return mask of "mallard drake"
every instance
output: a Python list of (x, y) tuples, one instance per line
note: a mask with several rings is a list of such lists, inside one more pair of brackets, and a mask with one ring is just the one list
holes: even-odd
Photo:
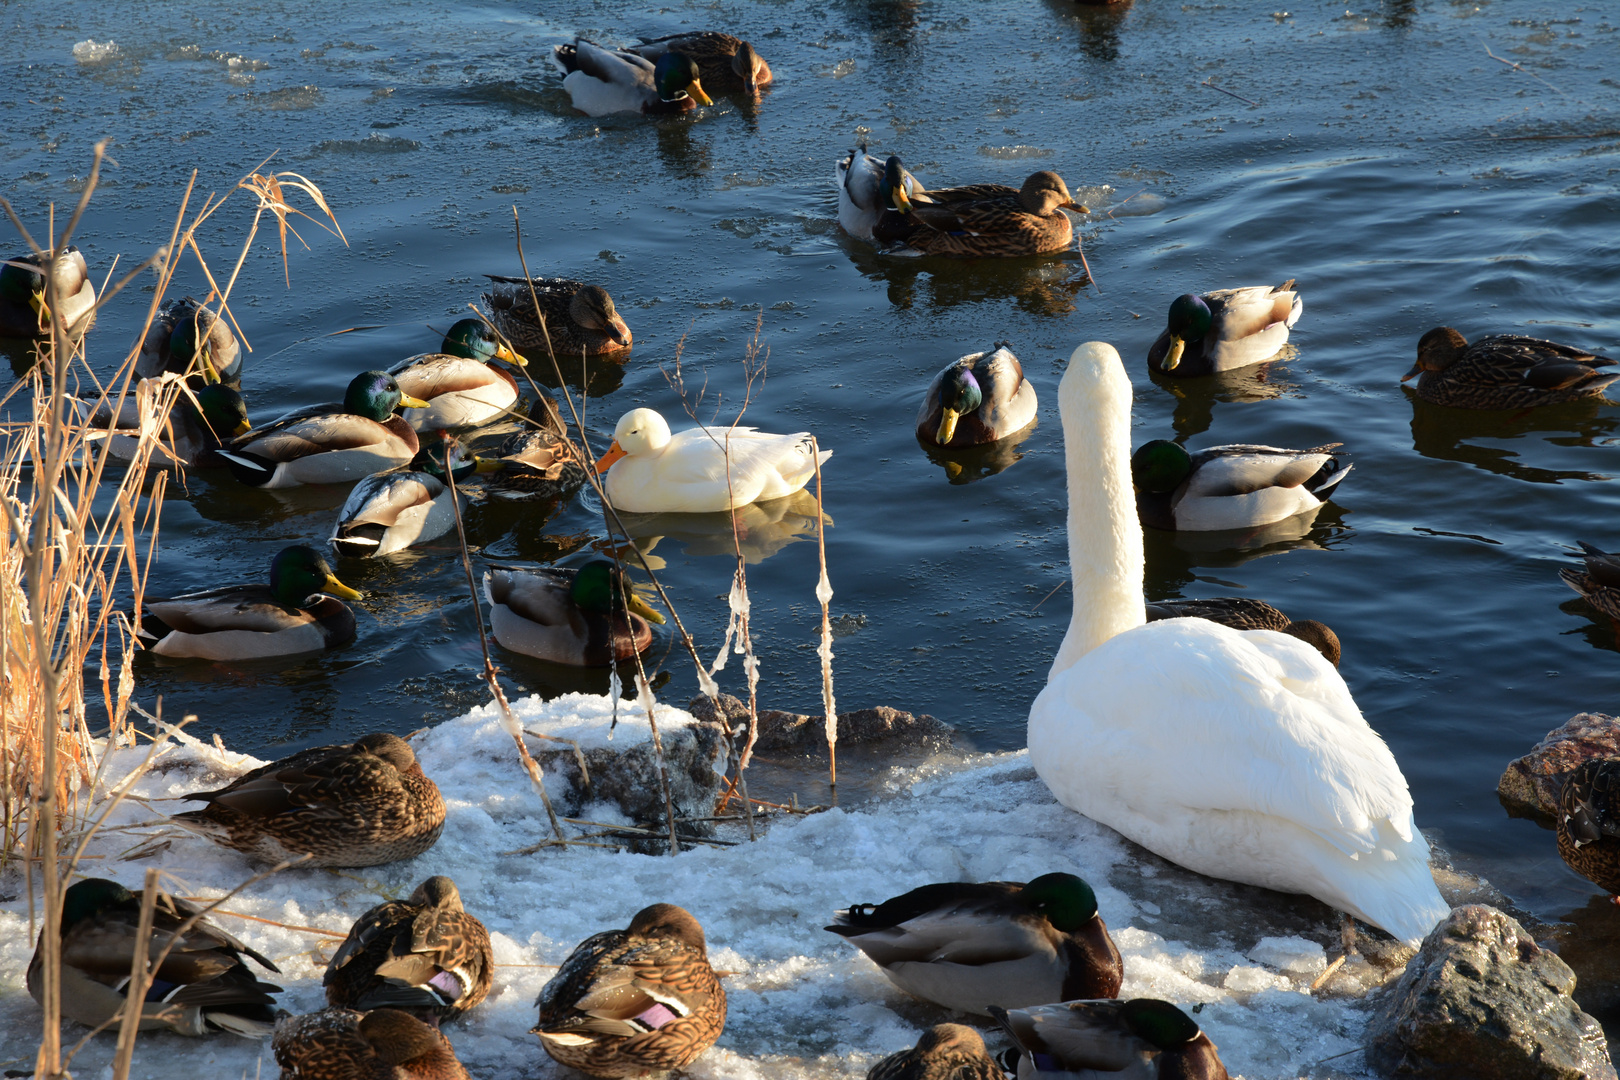
[(1269, 630), (1289, 634), (1311, 645), (1337, 669), (1342, 656), (1341, 643), (1331, 628), (1316, 620), (1293, 621), (1285, 613), (1264, 601), (1239, 597), (1214, 597), (1210, 598), (1165, 600), (1146, 603), (1146, 622), (1153, 622), (1173, 618), (1202, 618), (1238, 630)]
[(697, 66), (702, 83), (710, 92), (756, 94), (759, 88), (771, 84), (773, 77), (771, 69), (750, 43), (723, 32), (709, 31), (696, 31), (643, 40), (629, 50), (648, 60), (656, 61), (668, 52), (682, 53)]
[[(199, 909), (160, 892), (155, 901), (149, 956), (154, 957), (173, 942), (173, 948), (154, 972), (142, 1006), (139, 1031), (168, 1029), (186, 1036), (201, 1036), (220, 1030), (258, 1039), (270, 1034), (279, 1013), (272, 996), (282, 989), (257, 979), (243, 957), (274, 973), (280, 971), (270, 960), (203, 918), (177, 938), (181, 925)], [(125, 1009), (143, 896), (109, 880), (89, 877), (68, 887), (62, 900), (61, 1005), (64, 1015), (94, 1029)], [(43, 993), (42, 936), (25, 975), (29, 993), (39, 1002)]]
[(635, 112), (650, 115), (675, 114), (713, 103), (701, 85), (699, 67), (681, 51), (663, 51), (655, 62), (630, 51), (605, 49), (581, 38), (572, 43), (553, 47), (553, 62), (565, 74), (563, 84), (575, 108), (592, 118), (622, 112)]
[[(582, 351), (587, 355), (598, 355), (630, 349), (634, 339), (606, 289), (565, 278), (533, 278), (533, 295), (528, 280), (487, 274), (493, 290), (482, 295), (495, 326), (517, 347), (531, 354), (547, 356), (548, 341), (558, 360), (577, 359)], [(536, 316), (536, 299), (540, 316)]]
[(1137, 507), (1141, 523), (1154, 528), (1176, 531), (1212, 531), (1251, 528), (1278, 522), (1319, 507), (1351, 468), (1329, 452), (1343, 444), (1331, 443), (1300, 451), (1246, 443), (1211, 447), (1191, 454), (1181, 445), (1167, 440), (1153, 440), (1140, 447), (1130, 459), (1131, 476), (1137, 489)]
[(329, 1005), (360, 1010), (387, 1008), (404, 1010), (431, 1022), (458, 1017), (482, 1002), (491, 988), (494, 967), (488, 931), (478, 919), (464, 911), (458, 889), (450, 877), (434, 876), (421, 883), (407, 901), (389, 901), (371, 908), (357, 920), (327, 966), (323, 981)]
[(409, 745), (396, 735), (374, 732), (350, 744), (311, 748), (251, 771), (221, 789), (188, 794), (183, 799), (208, 803), (204, 809), (176, 814), (171, 820), (263, 862), (276, 863), (308, 854), (310, 866), (351, 868), (377, 865), (414, 857), (433, 847), (442, 829), (447, 811), (436, 784), (424, 775)]
[(142, 343), (136, 370), (141, 377), (154, 378), (166, 373), (181, 375), (200, 374), (205, 380), (239, 384), (243, 361), (239, 343), (227, 320), (189, 296), (170, 302), (153, 321)]
[(967, 355), (944, 368), (931, 382), (917, 416), (917, 438), (928, 445), (956, 448), (985, 445), (1005, 438), (1034, 422), (1037, 409), (1036, 389), (1024, 377), (1021, 364), (1005, 343), (997, 343), (994, 349)]
[(502, 442), (490, 483), (510, 497), (536, 496), (551, 499), (564, 498), (583, 485), (587, 479), (585, 467), (574, 458), (564, 437), (565, 430), (555, 400), (542, 392), (531, 406), (528, 415), (532, 423)]
[(837, 163), (835, 180), (839, 194), (839, 220), (846, 233), (859, 239), (874, 240), (874, 230), (886, 213), (909, 213), (914, 200), (928, 201), (926, 192), (896, 155), (882, 160), (867, 154), (864, 143)]
[(596, 471), (608, 474), (603, 488), (614, 508), (634, 513), (714, 512), (783, 497), (803, 488), (833, 452), (825, 449), (813, 457), (810, 434), (772, 435), (747, 427), (705, 429), (696, 426), (673, 435), (662, 416), (650, 408), (636, 408), (620, 417), (609, 449), (595, 464)]
[(240, 483), (263, 488), (284, 488), (307, 484), (342, 483), (407, 464), (419, 451), (418, 435), (404, 418), (394, 415), (395, 408), (426, 408), (426, 402), (402, 393), (393, 376), (381, 371), (364, 371), (349, 383), (343, 403), (318, 405), (293, 412), (231, 440), (218, 451)]
[(1302, 303), (1291, 279), (1276, 287), (1257, 286), (1220, 290), (1201, 295), (1187, 294), (1177, 297), (1170, 305), (1167, 326), (1149, 350), (1148, 369), (1180, 377), (1209, 375), (1271, 360), (1288, 341), (1289, 332), (1302, 314)]
[[(0, 337), (39, 339), (50, 336), (52, 319), (43, 269), (50, 253), (17, 256), (0, 263)], [(84, 256), (77, 247), (69, 245), (52, 265), (56, 295), (64, 328), (72, 338), (80, 336), (93, 326), (96, 294)]]
[(1620, 904), (1620, 759), (1589, 759), (1568, 775), (1561, 790), (1556, 825), (1557, 845), (1560, 855), (1568, 866), (1609, 893), (1615, 903)]
[(692, 914), (677, 906), (660, 902), (638, 911), (627, 929), (597, 933), (576, 947), (538, 996), (539, 1022), (533, 1030), (548, 1054), (560, 1063), (599, 1078), (631, 1077), (685, 1067), (716, 1041), (725, 1027), (727, 997), (709, 963), (703, 930)]
[(1073, 224), (1062, 210), (1089, 213), (1087, 208), (1075, 202), (1058, 173), (1044, 170), (1029, 176), (1020, 189), (989, 183), (927, 191), (928, 202), (912, 201), (909, 213), (884, 214), (873, 231), (875, 239), (903, 253), (965, 257), (1013, 257), (1063, 250), (1073, 242)]
[(867, 1072), (867, 1080), (1005, 1080), (1005, 1073), (987, 1051), (982, 1036), (973, 1028), (958, 1024), (940, 1024), (925, 1032), (914, 1048), (892, 1054), (880, 1060)]
[(825, 929), (849, 940), (871, 958), (897, 987), (914, 996), (962, 1012), (988, 1016), (989, 1005), (1016, 1006), (1077, 998), (1116, 997), (1122, 980), (1122, 960), (1098, 911), (1095, 893), (1088, 883), (1071, 873), (1051, 873), (1026, 882), (948, 883), (927, 885), (879, 904), (859, 904), (837, 914), (837, 922)]
[(272, 1044), (282, 1080), (470, 1080), (441, 1030), (402, 1011), (384, 1008), (365, 1013), (339, 1008), (329, 1008), (318, 1012), (284, 1019), (276, 1027)]
[(1560, 578), (1597, 610), (1620, 623), (1620, 554), (1610, 554), (1586, 542), (1577, 542), (1584, 552), (1585, 572), (1568, 567), (1559, 571)]
[(1450, 327), (1438, 327), (1424, 334), (1417, 345), (1417, 360), (1401, 381), (1418, 377), (1416, 392), (1421, 399), (1437, 405), (1473, 409), (1518, 409), (1601, 397), (1605, 389), (1620, 377), (1620, 373), (1597, 370), (1616, 362), (1610, 358), (1545, 340), (1517, 335), (1493, 335), (1470, 344), (1460, 332)]
[(283, 656), (331, 649), (354, 640), (356, 629), (354, 614), (340, 599), (360, 599), (362, 594), (340, 582), (323, 556), (311, 546), (297, 545), (280, 550), (270, 563), (269, 584), (239, 584), (145, 602), (139, 633), (148, 650), (157, 655), (231, 661)]
[(528, 361), (501, 343), (481, 319), (467, 318), (454, 323), (446, 333), (440, 353), (412, 356), (388, 369), (403, 394), (427, 402), (425, 407), (411, 410), (405, 420), (418, 432), (467, 427), (487, 423), (512, 409), (519, 397), (519, 387), (512, 373), (493, 364), (494, 359), (524, 367)]
[(1060, 802), (1182, 866), (1206, 875), (1314, 897), (1383, 929), (1414, 947), (1449, 910), (1430, 874), (1428, 844), (1415, 825), (1410, 790), (1392, 753), (1362, 716), (1340, 674), (1307, 644), (1285, 635), (1261, 631), (1240, 632), (1203, 619), (1174, 619), (1145, 624), (1143, 532), (1134, 519), (1130, 460), (1131, 386), (1117, 352), (1104, 342), (1088, 342), (1074, 350), (1058, 390), (1065, 445), (1073, 600), (1072, 620), (1042, 689), (1030, 710), (1027, 737), (1031, 765)]
[(1034, 1080), (1038, 1077), (1117, 1076), (1140, 1080), (1228, 1080), (1228, 1073), (1218, 1056), (1217, 1048), (1191, 1017), (1169, 1002), (1148, 998), (1136, 998), (1124, 1001), (1074, 1001), (1025, 1009), (992, 1009), (1018, 1048), (1017, 1080)]
[(352, 489), (339, 514), (329, 541), (338, 554), (354, 557), (383, 556), (440, 537), (454, 527), (456, 512), (445, 480), (447, 460), (457, 484), (477, 473), (494, 471), (499, 465), (469, 454), (458, 441), (445, 434), (441, 447), (422, 448), (410, 468), (366, 476)]
[(216, 454), (223, 441), (249, 430), (246, 405), (238, 390), (222, 384), (187, 380), (187, 387), (173, 396), (166, 426), (162, 418), (167, 385), (178, 376), (140, 379), (120, 403), (110, 391), (97, 399), (70, 399), (75, 419), (85, 427), (84, 437), (88, 441), (108, 440), (112, 457), (129, 461), (138, 455), (142, 435), (156, 437), (157, 445), (148, 461), (153, 466), (221, 467), (226, 463)]
[(626, 586), (624, 592), (630, 611), (621, 608), (621, 572), (608, 560), (597, 559), (574, 570), (550, 568), (533, 571), (490, 570), (484, 577), (485, 598), (490, 605), (490, 626), (496, 640), (504, 649), (571, 666), (603, 666), (635, 656), (652, 642), (650, 621), (662, 624), (665, 618)]

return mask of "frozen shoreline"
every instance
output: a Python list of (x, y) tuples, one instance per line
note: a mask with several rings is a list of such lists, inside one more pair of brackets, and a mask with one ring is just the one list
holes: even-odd
[[(1326, 962), (1319, 942), (1334, 926), (1308, 901), (1258, 925), (1253, 902), (1233, 902), (1234, 888), (1152, 863), (1116, 834), (1062, 807), (1049, 795), (1021, 751), (893, 770), (884, 801), (776, 822), (757, 843), (685, 851), (676, 858), (577, 848), (504, 856), (548, 836), (546, 817), (493, 710), (486, 706), (426, 731), (412, 742), (425, 772), (440, 785), (449, 811), (439, 844), (417, 860), (355, 871), (289, 870), (225, 904), (231, 911), (339, 933), (385, 894), (401, 897), (432, 873), (453, 876), (468, 907), (491, 931), (498, 968), (491, 997), (466, 1020), (445, 1030), (473, 1076), (564, 1075), (527, 1031), (535, 1021), (534, 998), (557, 964), (584, 936), (625, 924), (644, 904), (665, 900), (689, 908), (704, 925), (714, 966), (725, 972), (731, 1011), (724, 1036), (687, 1071), (694, 1077), (860, 1077), (879, 1056), (912, 1045), (921, 1030), (951, 1015), (901, 995), (864, 956), (822, 929), (836, 909), (944, 880), (1022, 880), (1061, 869), (1091, 881), (1126, 966), (1122, 996), (1155, 996), (1193, 1007), (1232, 1075), (1256, 1079), (1366, 1075), (1356, 1050), (1366, 1018), (1358, 1001), (1313, 998), (1307, 987)], [(137, 842), (126, 830), (98, 836), (83, 870), (138, 888), (147, 865), (172, 873), (180, 895), (217, 895), (256, 872), (244, 857), (185, 833), (149, 859), (116, 861)], [(40, 1014), (22, 982), (34, 943), (20, 875), (0, 884), (0, 1058), (11, 1068), (32, 1063)], [(144, 1034), (137, 1044), (133, 1077), (175, 1077), (179, 1060), (195, 1075), (276, 1076), (269, 1046), (225, 1035), (203, 1040)], [(324, 1006), (320, 977), (336, 939), (220, 915), (216, 921), (279, 964), (282, 1007), (301, 1013)], [(166, 749), (133, 791), (154, 800), (224, 781), (258, 762), (191, 740)], [(544, 703), (532, 698), (513, 704), (525, 727), (596, 743), (607, 729), (608, 698), (575, 694)], [(93, 1039), (73, 1065), (77, 1076), (96, 1076), (112, 1058), (113, 1035)], [(621, 702), (617, 745), (646, 739), (645, 717)], [(127, 774), (145, 755), (145, 748), (115, 750), (108, 780)], [(153, 821), (151, 810), (127, 801), (112, 824)], [(691, 724), (689, 713), (659, 706), (660, 726)], [(63, 1038), (70, 1047), (86, 1030), (70, 1023)], [(616, 810), (597, 807), (596, 820), (621, 820)]]

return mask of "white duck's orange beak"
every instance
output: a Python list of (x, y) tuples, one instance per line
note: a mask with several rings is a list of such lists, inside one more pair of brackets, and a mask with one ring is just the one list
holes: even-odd
[(598, 473), (604, 473), (616, 462), (627, 455), (615, 439), (611, 444), (609, 449), (595, 464), (595, 468)]

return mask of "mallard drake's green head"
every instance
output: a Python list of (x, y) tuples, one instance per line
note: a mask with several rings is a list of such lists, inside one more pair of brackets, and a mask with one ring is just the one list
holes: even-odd
[(1018, 197), (1019, 204), (1032, 214), (1044, 217), (1059, 209), (1068, 209), (1078, 213), (1090, 213), (1088, 208), (1075, 202), (1060, 175), (1053, 171), (1043, 170), (1030, 175), (1021, 187)]
[(312, 595), (325, 593), (345, 599), (358, 600), (363, 594), (339, 582), (327, 560), (315, 548), (305, 545), (295, 545), (283, 549), (272, 560), (270, 574), (270, 589), (278, 601), (290, 608), (302, 607)]
[(247, 432), (251, 427), (244, 399), (239, 392), (221, 383), (210, 383), (194, 391), (195, 402), (188, 396), (187, 405), (195, 419), (221, 441)]
[[(620, 602), (623, 573), (611, 560), (597, 559), (585, 564), (578, 569), (570, 589), (570, 598), (582, 610), (605, 614), (623, 606)], [(626, 581), (621, 594), (626, 597), (629, 610), (652, 622), (661, 624), (665, 621), (662, 615), (645, 602)]]
[(761, 76), (770, 74), (764, 60), (747, 41), (741, 43), (731, 59), (731, 68), (743, 81), (745, 93), (756, 94)]
[(423, 446), (412, 463), (411, 468), (444, 481), (448, 467), (451, 476), (458, 483), (478, 473), (488, 473), (500, 470), (500, 463), (480, 458), (468, 452), (460, 441), (447, 433), (441, 433), (442, 439), (438, 446)]
[(1200, 1026), (1182, 1010), (1170, 1003), (1159, 999), (1138, 998), (1127, 1001), (1122, 1007), (1124, 1019), (1134, 1034), (1163, 1051), (1168, 1051), (1184, 1046), (1197, 1038), (1201, 1032)]
[(427, 408), (429, 403), (404, 394), (393, 377), (385, 372), (373, 370), (361, 373), (352, 380), (345, 393), (344, 406), (349, 413), (365, 417), (379, 423), (386, 422), (398, 407)]
[(1057, 930), (1064, 933), (1074, 933), (1097, 915), (1098, 907), (1096, 896), (1091, 886), (1076, 875), (1065, 873), (1052, 873), (1038, 877), (1025, 885), (1020, 895), (1023, 900), (1042, 913), (1050, 924)]
[(72, 927), (109, 909), (126, 906), (135, 903), (135, 897), (127, 888), (110, 880), (98, 878), (88, 878), (73, 884), (64, 892), (61, 925), (64, 935)]
[(1186, 294), (1176, 298), (1170, 305), (1167, 328), (1171, 341), (1170, 347), (1161, 363), (1161, 370), (1172, 371), (1179, 363), (1187, 342), (1202, 339), (1212, 328), (1213, 316), (1206, 302), (1198, 295)]
[(947, 445), (953, 437), (958, 419), (979, 409), (983, 403), (982, 389), (969, 368), (958, 366), (950, 370), (940, 387), (940, 397), (942, 412), (936, 440), (942, 446)]
[(891, 155), (886, 161), (883, 176), (879, 183), (879, 190), (884, 206), (892, 211), (908, 214), (912, 212), (911, 201), (907, 191), (908, 182), (911, 178), (898, 156)]
[(1417, 349), (1417, 358), (1412, 369), (1402, 376), (1402, 383), (1426, 371), (1441, 372), (1462, 357), (1467, 345), (1467, 340), (1460, 332), (1450, 327), (1439, 327), (1429, 331), (1420, 338)]
[(626, 323), (617, 313), (613, 300), (606, 290), (594, 285), (586, 285), (578, 290), (570, 300), (569, 315), (577, 325), (606, 334), (620, 346), (628, 346), (632, 339)]
[(441, 349), (442, 353), (485, 362), (495, 359), (525, 367), (527, 360), (507, 347), (483, 321), (475, 318), (466, 318), (454, 323), (445, 334)]
[(29, 255), (7, 260), (0, 267), (0, 295), (19, 306), (25, 305), (34, 311), (43, 326), (49, 320), (49, 309), (46, 302), (45, 278), (39, 267), (41, 259), (39, 255)]
[(677, 51), (669, 51), (660, 56), (655, 64), (654, 83), (660, 98), (665, 101), (674, 101), (689, 95), (701, 104), (706, 106), (714, 104), (700, 84), (698, 67), (688, 56)]
[(1191, 457), (1183, 446), (1168, 440), (1153, 440), (1140, 447), (1131, 457), (1131, 470), (1133, 481), (1140, 490), (1155, 494), (1164, 494), (1174, 491), (1192, 472)]

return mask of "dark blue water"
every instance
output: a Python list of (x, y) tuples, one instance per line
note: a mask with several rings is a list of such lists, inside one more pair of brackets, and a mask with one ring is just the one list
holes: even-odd
[[(517, 273), (512, 207), (521, 214), (530, 268), (607, 286), (637, 339), (623, 372), (596, 372), (587, 428), (599, 449), (622, 411), (643, 403), (680, 417), (667, 377), (679, 352), (689, 388), (708, 380), (702, 415), (733, 415), (756, 322), (769, 364), (746, 420), (768, 430), (810, 430), (835, 451), (825, 475), (841, 705), (887, 703), (942, 716), (983, 749), (1021, 746), (1025, 716), (1067, 619), (1064, 488), (1055, 383), (1074, 344), (1097, 337), (1117, 344), (1137, 384), (1137, 436), (1304, 446), (1339, 440), (1356, 468), (1307, 532), (1232, 542), (1150, 534), (1148, 596), (1250, 594), (1333, 625), (1345, 643), (1344, 677), (1410, 778), (1419, 818), (1459, 859), (1547, 918), (1584, 907), (1594, 888), (1561, 867), (1549, 832), (1504, 817), (1493, 792), (1502, 765), (1576, 711), (1616, 707), (1616, 630), (1584, 609), (1556, 577), (1577, 539), (1620, 548), (1615, 405), (1545, 409), (1514, 419), (1435, 410), (1398, 384), (1425, 329), (1533, 333), (1612, 353), (1620, 344), (1614, 299), (1620, 288), (1620, 17), (1606, 5), (1387, 0), (1272, 15), (1251, 5), (1142, 2), (1109, 11), (1048, 2), (728, 3), (665, 7), (372, 4), (267, 4), (251, 15), (131, 3), (5, 7), (0, 188), (35, 227), (80, 190), (95, 139), (110, 137), (110, 165), (78, 239), (100, 275), (120, 253), (127, 268), (167, 237), (187, 179), (221, 194), (265, 156), (321, 185), (350, 242), (301, 226), (311, 251), (290, 240), (290, 290), (272, 236), (260, 234), (232, 300), (251, 347), (245, 383), (255, 421), (338, 394), (353, 372), (431, 349), (491, 273)], [(480, 701), (474, 609), (451, 548), (443, 544), (339, 571), (365, 593), (356, 645), (317, 659), (232, 667), (142, 660), (139, 690), (255, 752), (431, 723)], [(1057, 169), (1094, 212), (1080, 228), (1092, 281), (1078, 255), (960, 264), (881, 257), (837, 228), (833, 162), (861, 140), (903, 157), (926, 185), (1020, 180), (1036, 168)], [(778, 79), (757, 105), (725, 99), (689, 118), (574, 116), (545, 54), (575, 30), (609, 43), (691, 26), (722, 26), (756, 42)], [(255, 492), (202, 472), (170, 492), (152, 590), (160, 594), (257, 577), (281, 545), (326, 536), (344, 491)], [(1141, 363), (1176, 293), (1297, 279), (1306, 310), (1283, 359), (1228, 383), (1152, 383)], [(935, 369), (997, 340), (1009, 340), (1042, 395), (1040, 421), (1027, 440), (954, 484), (911, 435), (917, 401)], [(749, 579), (768, 706), (818, 708), (816, 553), (802, 505), (785, 524), (762, 523)], [(468, 517), (477, 560), (543, 561), (586, 549), (604, 530), (588, 499), (545, 519), (525, 505), (478, 503)], [(731, 567), (727, 541), (688, 526), (656, 542), (663, 578), (708, 658), (719, 644)], [(150, 295), (134, 292), (103, 314), (90, 353), (110, 371), (130, 344)], [(602, 689), (605, 679), (503, 654), (512, 690)], [(230, 266), (252, 211), (240, 193), (198, 236), (215, 270)], [(664, 696), (680, 702), (695, 688), (689, 665), (662, 640), (651, 656), (673, 675)], [(107, 59), (80, 63), (72, 49), (85, 40), (118, 44)], [(179, 287), (206, 293), (193, 263)]]

